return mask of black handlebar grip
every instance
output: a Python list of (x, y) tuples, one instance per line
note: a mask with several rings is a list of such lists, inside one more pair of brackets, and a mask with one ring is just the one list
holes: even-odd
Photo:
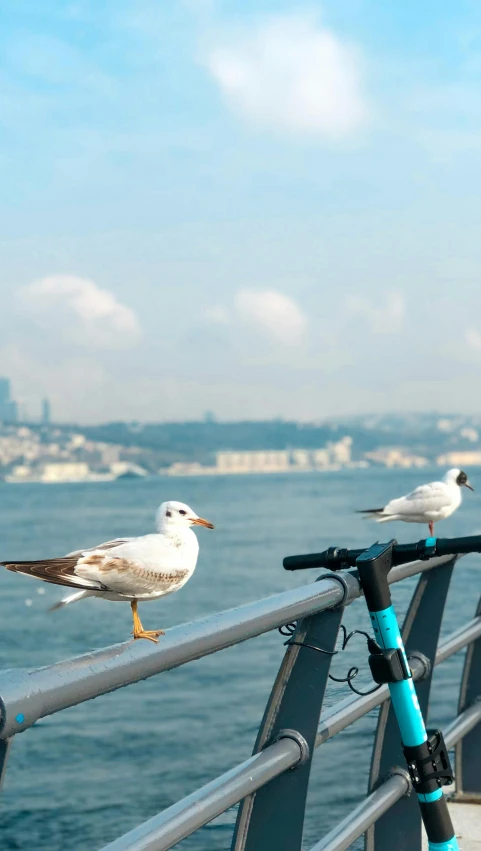
[(457, 538), (445, 539), (436, 539), (436, 555), (449, 555), (475, 553), (481, 552), (481, 535), (476, 535)]
[(334, 570), (341, 570), (342, 568), (355, 565), (357, 559), (364, 551), (364, 549), (349, 550), (341, 548), (332, 547), (327, 550), (320, 553), (306, 554), (284, 557), (283, 564), (284, 569), (292, 571), (311, 568), (318, 568), (322, 567)]
[[(393, 566), (414, 561), (420, 559), (428, 559), (435, 556), (454, 555), (481, 552), (481, 535), (447, 539), (436, 538), (432, 539), (423, 539), (415, 543), (405, 544), (393, 544)], [(327, 568), (334, 571), (356, 565), (357, 558), (369, 548), (348, 550), (341, 548), (332, 547), (320, 553), (289, 556), (283, 559), (284, 569), (292, 571), (313, 568)]]
[(310, 568), (326, 567), (325, 559), (326, 553), (322, 553), (316, 553), (312, 554), (288, 556), (283, 559), (283, 565), (284, 569), (292, 571)]

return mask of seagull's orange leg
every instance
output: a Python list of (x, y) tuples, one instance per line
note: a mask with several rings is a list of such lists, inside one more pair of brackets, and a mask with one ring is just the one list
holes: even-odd
[(133, 633), (134, 639), (148, 639), (158, 644), (158, 636), (165, 634), (163, 630), (156, 630), (146, 631), (143, 627), (138, 614), (138, 606), (137, 601), (131, 601), (131, 606), (133, 618), (133, 627), (134, 625)]
[(431, 537), (434, 537), (434, 523), (432, 520), (429, 524), (429, 532)]

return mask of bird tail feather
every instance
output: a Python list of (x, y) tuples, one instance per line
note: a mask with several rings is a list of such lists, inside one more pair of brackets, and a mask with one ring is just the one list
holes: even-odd
[(50, 607), (49, 611), (52, 612), (64, 607), (72, 603), (82, 600), (91, 595), (90, 591), (83, 590), (77, 591), (65, 597), (54, 605)]
[(373, 519), (377, 521), (375, 522), (382, 523), (387, 522), (393, 519), (391, 515), (382, 513), (384, 512), (384, 507), (379, 509), (374, 509), (362, 510), (355, 512), (357, 513), (365, 515), (363, 519)]

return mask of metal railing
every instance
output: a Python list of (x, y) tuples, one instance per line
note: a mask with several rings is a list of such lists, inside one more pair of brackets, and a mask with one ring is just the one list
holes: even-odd
[[(314, 749), (380, 705), (367, 797), (354, 811), (316, 844), (310, 851), (342, 851), (364, 833), (366, 851), (421, 850), (421, 821), (404, 761), (386, 685), (369, 695), (347, 698), (321, 714), (330, 665), (345, 607), (361, 595), (358, 579), (353, 571), (322, 575), (317, 582), (168, 630), (159, 645), (130, 641), (50, 666), (31, 670), (17, 669), (0, 672), (0, 783), (4, 776), (9, 748), (15, 735), (31, 727), (38, 719), (223, 649), (292, 622), (297, 622), (296, 639), (300, 643), (288, 646), (262, 720), (252, 756), (193, 793), (105, 847), (103, 851), (165, 851), (240, 801), (231, 851), (297, 851), (301, 850), (307, 790)], [(438, 646), (442, 614), (456, 557), (448, 556), (394, 567), (389, 576), (390, 583), (421, 574), (404, 622), (403, 635), (423, 715), (427, 714), (433, 668), (463, 648), (468, 647), (461, 684), (458, 715), (444, 732), (449, 749), (456, 746), (456, 772), (457, 796), (481, 797), (481, 604), (473, 620), (459, 629)], [(328, 653), (313, 653), (309, 646), (323, 647)]]

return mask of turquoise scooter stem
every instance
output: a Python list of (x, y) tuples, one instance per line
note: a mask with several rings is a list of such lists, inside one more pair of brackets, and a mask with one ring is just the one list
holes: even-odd
[[(414, 748), (424, 745), (427, 740), (427, 734), (412, 677), (393, 683), (388, 683), (393, 707), (398, 724), (403, 745)], [(392, 605), (385, 609), (377, 612), (370, 612), (370, 616), (376, 641), (384, 650), (399, 649), (402, 654), (407, 668), (408, 663), (395, 611)], [(438, 819), (439, 809), (445, 809), (443, 821), (449, 816), (442, 788), (438, 787), (431, 792), (417, 793), (418, 800), (424, 807), (423, 820), (430, 822)], [(459, 851), (459, 846), (452, 827), (446, 826), (447, 830), (452, 830), (451, 837), (445, 841), (439, 842), (428, 841), (429, 851)], [(434, 806), (437, 812), (432, 811)]]
[[(395, 541), (388, 544), (376, 544), (357, 558), (356, 564), (369, 611), (375, 639), (378, 649), (370, 658), (370, 665), (376, 682), (387, 682), (400, 732), (404, 752), (418, 800), (425, 829), (428, 837), (429, 851), (460, 851), (441, 786), (450, 770), (447, 755), (443, 750), (444, 742), (440, 733), (436, 731), (434, 741), (428, 736), (416, 693), (395, 611), (392, 605), (387, 577), (392, 564), (392, 551)], [(438, 771), (439, 757), (448, 767), (445, 772)], [(435, 539), (428, 539), (427, 545), (435, 544)]]

